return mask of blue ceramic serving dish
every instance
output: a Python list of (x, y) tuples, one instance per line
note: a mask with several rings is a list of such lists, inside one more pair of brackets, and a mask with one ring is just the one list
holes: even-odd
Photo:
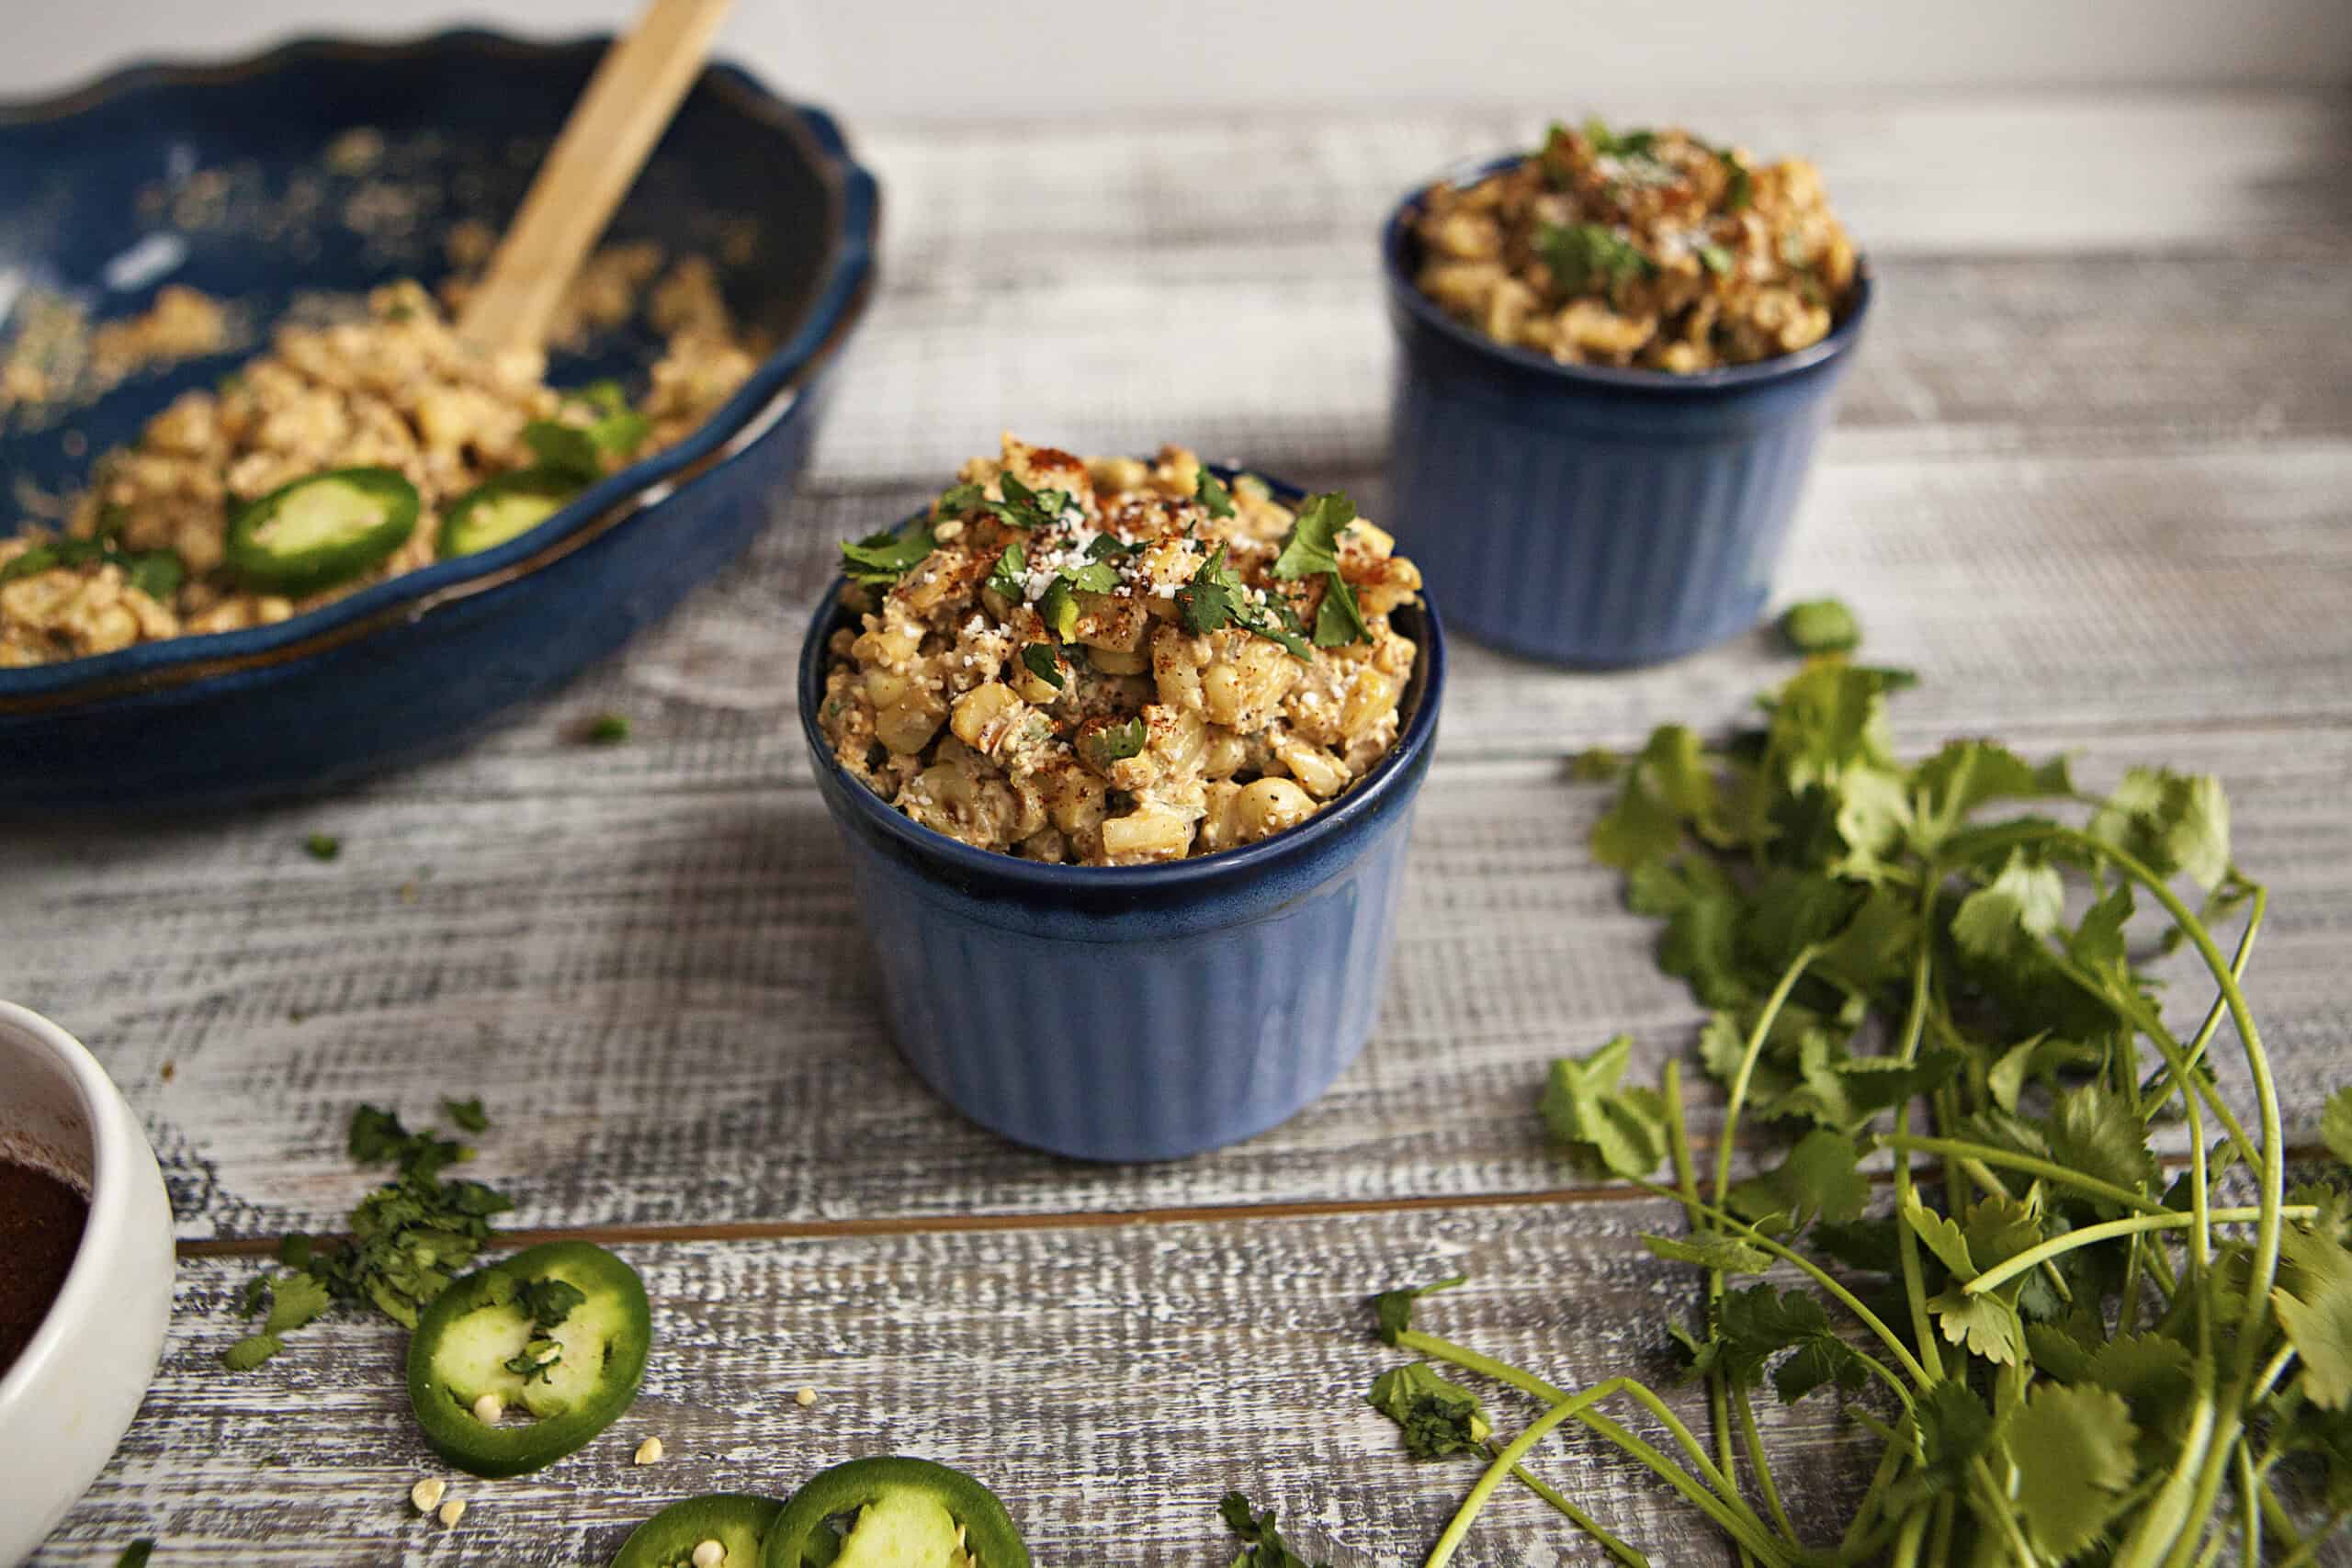
[(1430, 184), (1472, 182), (1519, 162), (1518, 154), (1466, 164), (1419, 187), (1393, 210), (1383, 235), (1383, 263), (1396, 340), (1391, 437), (1391, 526), (1460, 630), (1509, 651), (1570, 666), (1621, 667), (1670, 660), (1742, 633), (1764, 614), (1774, 571), (1838, 384), (1860, 339), (1874, 286), (1865, 265), (1842, 319), (1820, 344), (1769, 361), (1691, 374), (1566, 365), (1532, 351), (1500, 344), (1450, 317), (1414, 285), (1419, 255), (1412, 228)]
[(1394, 613), (1397, 626), (1420, 645), (1392, 752), (1335, 804), (1300, 826), (1243, 848), (1172, 863), (1127, 867), (1056, 866), (973, 848), (915, 823), (839, 768), (819, 726), (831, 630), (845, 622), (836, 581), (816, 614), (800, 659), (798, 703), (818, 786), (848, 846), (853, 891), (877, 962), (888, 1021), (903, 1057), (935, 1091), (970, 1119), (1012, 1140), (1056, 1154), (1105, 1162), (1180, 1157), (1238, 1141), (1287, 1120), (1317, 1097), (1363, 1051), (1381, 1002), (1416, 798), (1430, 762), (1446, 671), (1439, 618), (1428, 604)]
[[(209, 807), (331, 784), (453, 746), (510, 705), (553, 686), (670, 610), (693, 586), (724, 570), (783, 508), (809, 447), (839, 355), (872, 289), (879, 191), (827, 115), (782, 101), (741, 71), (718, 65), (696, 83), (609, 234), (712, 256), (731, 310), (776, 344), (746, 385), (685, 442), (611, 476), (546, 523), (503, 547), (403, 575), (277, 626), (147, 644), (85, 660), (0, 672), (0, 811)], [(142, 310), (165, 282), (198, 287), (266, 325), (306, 292), (355, 293), (399, 276), (439, 277), (448, 227), (469, 217), (501, 227), (608, 40), (536, 44), (480, 32), (450, 32), (400, 45), (302, 40), (239, 64), (136, 67), (55, 100), (0, 108), (0, 278), (75, 298), (100, 321)], [(210, 385), (258, 345), (130, 380), (60, 424), (0, 429), (0, 475), (55, 494), (85, 486), (91, 455), (133, 440), (143, 423), (186, 389)], [(559, 386), (615, 375), (638, 392), (660, 343), (633, 328), (549, 366)], [(353, 130), (377, 133), (362, 169), (350, 170)]]

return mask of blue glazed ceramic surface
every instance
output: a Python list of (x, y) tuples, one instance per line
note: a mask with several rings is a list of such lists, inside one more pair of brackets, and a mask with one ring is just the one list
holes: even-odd
[[(1498, 344), (1450, 318), (1415, 287), (1412, 228), (1426, 185), (1391, 213), (1382, 247), (1396, 347), (1391, 434), (1392, 529), (1460, 629), (1505, 649), (1566, 665), (1612, 667), (1666, 660), (1719, 642), (1753, 626), (1769, 603), (1773, 573), (1838, 383), (1859, 339), (1874, 286), (1865, 267), (1845, 317), (1820, 344), (1766, 362), (1692, 374), (1561, 365), (1540, 354)], [(1442, 182), (1471, 181), (1518, 161), (1515, 155), (1453, 170)]]
[[(507, 707), (607, 653), (729, 563), (784, 508), (830, 389), (829, 373), (871, 292), (879, 191), (827, 115), (784, 103), (737, 69), (707, 71), (614, 223), (612, 239), (649, 238), (716, 258), (730, 309), (777, 344), (744, 387), (688, 440), (610, 477), (537, 528), (493, 550), (422, 569), (275, 626), (148, 644), (93, 659), (0, 672), (0, 810), (207, 807), (323, 786), (453, 746)], [(167, 281), (201, 288), (266, 325), (303, 292), (355, 293), (396, 277), (441, 276), (446, 229), (466, 216), (501, 225), (603, 51), (603, 39), (547, 45), (458, 31), (396, 46), (308, 39), (237, 65), (136, 68), (49, 103), (0, 107), (0, 275), (70, 295), (101, 320), (138, 312)], [(122, 443), (182, 390), (209, 385), (253, 349), (130, 380), (60, 425), (0, 429), (0, 471), (54, 493), (83, 487), (91, 454)], [(600, 339), (594, 355), (556, 355), (549, 377), (560, 386), (616, 375), (638, 393), (660, 343), (635, 327)], [(369, 189), (406, 192), (413, 222), (305, 221), (304, 186), (331, 218)], [(199, 170), (225, 170), (227, 219), (181, 220), (172, 194)], [(381, 156), (364, 175), (337, 175), (325, 149), (362, 126), (382, 135)], [(177, 264), (118, 289), (127, 255), (158, 251)]]
[(1398, 626), (1420, 644), (1396, 748), (1340, 801), (1301, 826), (1237, 851), (1132, 868), (1049, 865), (969, 847), (912, 822), (836, 766), (815, 717), (823, 696), (827, 637), (840, 620), (837, 581), (818, 612), (802, 652), (798, 696), (816, 782), (847, 841), (854, 896), (876, 957), (889, 1024), (903, 1056), (934, 1090), (971, 1119), (1015, 1141), (1061, 1155), (1102, 1161), (1155, 1160), (1190, 1155), (1245, 1138), (1288, 1119), (1321, 1093), (1363, 1050), (1383, 995), (1416, 797), (1430, 764), (1444, 681), (1444, 647), (1436, 615), (1426, 605), (1396, 613)]

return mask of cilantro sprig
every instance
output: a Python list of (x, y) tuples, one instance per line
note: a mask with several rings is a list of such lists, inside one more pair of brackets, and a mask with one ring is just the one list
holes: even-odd
[[(1673, 1489), (1763, 1568), (1830, 1561), (2064, 1563), (2311, 1562), (2352, 1507), (2352, 1088), (2330, 1100), (2319, 1131), (2335, 1162), (2321, 1181), (2289, 1190), (2271, 1069), (2243, 978), (2267, 897), (2233, 861), (2226, 799), (2215, 780), (2158, 768), (2132, 770), (2104, 798), (2081, 794), (2065, 767), (1971, 739), (1906, 761), (1890, 744), (1885, 708), (1909, 675), (1819, 657), (1763, 701), (1761, 726), (1713, 743), (1676, 725), (1587, 773), (1615, 780), (1617, 798), (1591, 830), (1595, 857), (1622, 872), (1631, 908), (1660, 922), (1658, 961), (1713, 1011), (1699, 1053), (1728, 1094), (1711, 1172), (1692, 1159), (1678, 1062), (1657, 1086), (1634, 1081), (1629, 1037), (1554, 1065), (1539, 1110), (1565, 1153), (1679, 1204), (1689, 1230), (1643, 1238), (1654, 1257), (1700, 1270), (1696, 1321), (1670, 1326), (1690, 1376), (1706, 1384), (1718, 1442), (1711, 1449), (1640, 1379), (1617, 1375), (1577, 1393), (1416, 1325), (1427, 1291), (1388, 1291), (1374, 1300), (1379, 1339), (1417, 1360), (1384, 1371), (1371, 1396), (1420, 1458), (1484, 1451), (1486, 1472), (1427, 1561), (1443, 1564), (1499, 1483), (1555, 1424), (1573, 1420)], [(1841, 1540), (1799, 1536), (1759, 1437), (1751, 1400), (1767, 1383), (1784, 1404), (1830, 1394), (1884, 1442), (1881, 1463)], [(2168, 1024), (2132, 919), (2152, 905), (2218, 992), (2192, 1031)], [(1507, 1421), (1440, 1366), (1533, 1395), (1545, 1414), (1498, 1450), (1476, 1423)], [(1753, 1176), (1733, 1179), (1743, 1116), (1789, 1123), (1799, 1134)], [(2225, 1044), (2243, 1054), (2256, 1105), (2233, 1105), (2207, 1058)], [(2150, 1147), (2152, 1125), (2187, 1120), (2188, 1168), (2167, 1176)], [(1633, 1404), (1675, 1440), (1653, 1445), (1618, 1424), (1608, 1405)], [(1894, 1183), (1881, 1197), (1863, 1166), (1879, 1150), (1894, 1156)], [(1565, 1515), (1616, 1555), (1624, 1547), (1562, 1498)], [(2242, 914), (2231, 953), (2213, 922)], [(1850, 616), (1816, 640), (1847, 641)]]

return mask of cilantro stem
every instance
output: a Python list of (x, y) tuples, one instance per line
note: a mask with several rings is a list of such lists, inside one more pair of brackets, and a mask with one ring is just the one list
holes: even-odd
[(1856, 1412), (1866, 1425), (1882, 1438), (1882, 1453), (1855, 1515), (1839, 1540), (1836, 1554), (1840, 1562), (1859, 1562), (1869, 1540), (1865, 1533), (1883, 1509), (1884, 1493), (1904, 1458), (1899, 1431), (1887, 1427), (1866, 1412)]
[(2318, 1529), (2309, 1536), (2284, 1560), (2278, 1564), (2278, 1568), (2303, 1568), (2315, 1562), (2318, 1549), (2334, 1537), (2348, 1518), (2352, 1518), (2352, 1507), (2340, 1507), (2331, 1511)]
[[(1629, 1568), (1649, 1568), (1648, 1557), (1608, 1530), (1562, 1494), (1521, 1465), (1513, 1467), (1511, 1475), (1599, 1543), (1606, 1552)], [(1489, 1444), (1488, 1452), (1500, 1453), (1499, 1446)]]
[(1784, 1538), (1802, 1545), (1779, 1493), (1763, 1444), (1751, 1401), (1743, 1391), (1736, 1402), (1736, 1413), (1739, 1418), (1742, 1439), (1773, 1523)]
[(1519, 1467), (1520, 1461), (1553, 1429), (1581, 1412), (1582, 1405), (1575, 1399), (1555, 1404), (1498, 1453), (1456, 1511), (1427, 1559), (1425, 1568), (1441, 1568), (1453, 1558), (1475, 1518), (1504, 1478)]
[(1784, 970), (1750, 1030), (1740, 1063), (1730, 1084), (1724, 1122), (1717, 1141), (1713, 1184), (1715, 1205), (1721, 1207), (1726, 1204), (1737, 1123), (1756, 1066), (1771, 1029), (1798, 979), (1822, 950), (1819, 943), (1807, 943)]
[(2258, 1401), (2267, 1397), (2294, 1359), (2296, 1352), (2291, 1343), (2281, 1346), (2258, 1376), (2249, 1393), (2249, 1403)]
[(2009, 1496), (1998, 1485), (1986, 1461), (1981, 1455), (1971, 1461), (1971, 1472), (1987, 1495), (1983, 1513), (1996, 1520), (2007, 1540), (2011, 1562), (2030, 1568), (2040, 1568), (2042, 1559), (2027, 1540), (2018, 1520), (2018, 1512)]
[[(1686, 1223), (1694, 1235), (1708, 1229), (1698, 1210), (1698, 1192), (1681, 1088), (1680, 1062), (1670, 1057), (1662, 1070), (1661, 1094), (1667, 1102), (1669, 1156), (1677, 1185), (1685, 1201)], [(1729, 1413), (1729, 1394), (1725, 1373), (1714, 1367), (1706, 1375), (1705, 1381), (1719, 1467), (1729, 1477), (1736, 1472)], [(1725, 1287), (1722, 1270), (1711, 1269), (1706, 1271), (1707, 1327), (1712, 1331), (1714, 1316)], [(1753, 1560), (1744, 1545), (1736, 1546), (1740, 1568), (1750, 1568)]]
[(2261, 1534), (2260, 1524), (2260, 1492), (2250, 1448), (2243, 1443), (2236, 1450), (2238, 1478), (2242, 1500), (2242, 1568), (2259, 1568)]
[[(2267, 888), (2258, 884), (2254, 886), (2248, 919), (2232, 960), (2231, 971), (2242, 982), (2257, 933), (2267, 912)], [(2191, 1067), (2201, 1059), (2226, 1010), (2226, 1000), (2218, 992), (2198, 1033), (2193, 1038), (2185, 1055)], [(2143, 1119), (2152, 1121), (2162, 1112), (2179, 1084), (2177, 1077), (2166, 1082), (2154, 1100), (2143, 1106)]]
[(2249, 1363), (2270, 1308), (2270, 1293), (2278, 1269), (2284, 1184), (2284, 1133), (2274, 1077), (2249, 1006), (2235, 976), (2205, 926), (2161, 877), (2126, 851), (2104, 843), (2077, 829), (2061, 829), (2061, 836), (2081, 848), (2102, 854), (2150, 891), (2196, 947), (2222, 993), (2239, 1036), (2256, 1091), (2262, 1133), (2260, 1168), (2262, 1213), (2257, 1223), (2253, 1271), (2241, 1317), (2241, 1354)]
[[(1976, 1275), (1961, 1287), (1969, 1294), (1978, 1294), (1996, 1288), (2047, 1258), (2118, 1237), (2154, 1231), (2194, 1228), (2197, 1217), (2190, 1213), (2169, 1212), (2164, 1213), (2137, 1215), (2086, 1226), (2046, 1240)], [(2222, 1224), (2257, 1223), (2267, 1215), (2301, 1220), (2317, 1216), (2316, 1205), (2263, 1206), (2211, 1210), (2210, 1220)]]
[(1936, 1136), (1907, 1135), (1900, 1133), (1877, 1139), (1879, 1145), (1903, 1151), (1915, 1151), (1978, 1161), (1991, 1167), (2014, 1169), (2139, 1212), (2152, 1213), (2175, 1213), (2144, 1194), (2081, 1173), (2044, 1158), (1962, 1139)]
[[(1694, 1204), (1699, 1213), (1758, 1247), (1799, 1269), (1842, 1304), (1889, 1349), (1916, 1385), (1923, 1389), (1940, 1379), (1929, 1373), (1883, 1320), (1831, 1275), (1806, 1258), (1754, 1227), (1711, 1205)], [(1881, 1364), (1864, 1355), (1860, 1358), (1881, 1374), (1908, 1410), (1912, 1404), (1910, 1392)], [(1675, 1193), (1654, 1183), (1635, 1177), (1634, 1184), (1658, 1196), (1679, 1201)]]
[[(1942, 1381), (1943, 1373), (1935, 1325), (1928, 1306), (1918, 1240), (1907, 1224), (1895, 1225), (1898, 1262), (1924, 1376), (1923, 1384)], [(1897, 1058), (1906, 1068), (1916, 1061), (1927, 1021), (1934, 905), (1941, 876), (1932, 864), (1921, 880), (1919, 917), (1921, 932), (1914, 958), (1911, 995)], [(1894, 1163), (1894, 1189), (1898, 1213), (1907, 1211), (1916, 1199), (1909, 1160), (1899, 1157)], [(1899, 1137), (1910, 1134), (1912, 1106), (1907, 1100), (1895, 1110), (1895, 1134)], [(1911, 1551), (1916, 1558), (1918, 1541), (1912, 1538)]]
[[(1396, 1336), (1396, 1347), (1435, 1358), (1493, 1379), (1553, 1404), (1573, 1403), (1578, 1420), (1658, 1474), (1717, 1523), (1720, 1528), (1770, 1562), (1785, 1565), (1786, 1560), (1754, 1511), (1710, 1460), (1689, 1429), (1651, 1389), (1630, 1378), (1613, 1378), (1577, 1396), (1513, 1366), (1423, 1331), (1408, 1329)], [(1613, 1421), (1584, 1407), (1623, 1392), (1660, 1420), (1707, 1481), (1705, 1487), (1662, 1453)]]

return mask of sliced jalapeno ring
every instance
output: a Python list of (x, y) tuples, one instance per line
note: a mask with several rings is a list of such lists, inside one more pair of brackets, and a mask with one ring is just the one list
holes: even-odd
[(495, 477), (454, 500), (445, 511), (437, 540), (438, 558), (447, 559), (485, 550), (512, 540), (545, 521), (582, 491), (578, 475), (539, 466)]
[(668, 1506), (646, 1520), (627, 1540), (609, 1568), (706, 1568), (694, 1555), (697, 1546), (716, 1540), (720, 1548), (719, 1568), (761, 1568), (764, 1540), (783, 1507), (777, 1501), (745, 1495), (719, 1494), (690, 1498)]
[(227, 566), (245, 587), (299, 596), (330, 588), (361, 575), (389, 558), (413, 534), (421, 507), (417, 491), (399, 472), (386, 468), (364, 467), (333, 470), (296, 480), (239, 507), (231, 519), (224, 549)]
[(1019, 1531), (992, 1491), (969, 1474), (927, 1461), (900, 1455), (854, 1460), (816, 1474), (788, 1500), (766, 1539), (763, 1568), (1027, 1568), (1031, 1560)]
[[(621, 1415), (636, 1396), (650, 1348), (650, 1310), (641, 1280), (629, 1265), (590, 1243), (567, 1242), (535, 1247), (451, 1283), (423, 1313), (410, 1344), (407, 1374), (411, 1403), (430, 1446), (449, 1463), (482, 1477), (508, 1476), (539, 1469), (583, 1446)], [(502, 1408), (496, 1419), (486, 1423), (476, 1413), (484, 1395), (495, 1395)]]

